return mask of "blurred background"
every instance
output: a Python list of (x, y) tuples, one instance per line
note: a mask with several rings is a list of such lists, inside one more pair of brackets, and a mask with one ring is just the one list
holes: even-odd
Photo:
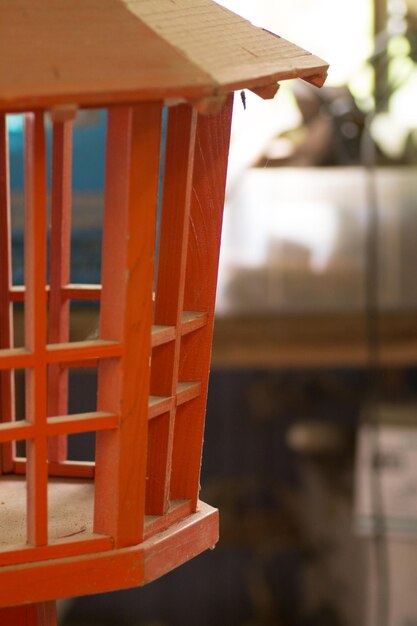
[[(352, 0), (348, 3), (329, 0), (221, 0), (223, 5), (330, 62), (329, 81), (319, 90), (301, 81), (284, 83), (274, 101), (264, 101), (247, 92), (246, 109), (236, 93), (217, 302), (217, 309), (200, 498), (221, 509), (221, 540), (216, 548), (145, 588), (73, 600), (61, 605), (61, 626), (417, 626), (417, 368), (417, 169), (417, 0)], [(74, 195), (71, 282), (99, 283), (105, 134), (105, 111), (87, 111), (78, 116), (74, 140)], [(22, 118), (14, 115), (9, 121), (12, 184), (14, 284), (23, 283), (23, 215)], [(95, 404), (96, 378), (93, 372), (82, 370), (71, 373), (69, 412), (86, 412)], [(94, 334), (98, 311), (91, 305), (75, 303), (71, 311), (72, 340)], [(70, 440), (70, 458), (89, 459), (94, 453), (94, 441), (84, 435)]]

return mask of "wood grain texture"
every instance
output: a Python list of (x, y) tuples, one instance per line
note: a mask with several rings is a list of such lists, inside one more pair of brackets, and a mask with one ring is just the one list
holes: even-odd
[(163, 531), (139, 545), (133, 547), (74, 557), (61, 558), (54, 561), (44, 561), (26, 564), (15, 567), (7, 566), (0, 568), (0, 607), (29, 602), (33, 603), (86, 594), (99, 593), (137, 586), (151, 581), (214, 545), (218, 539), (218, 511), (200, 501), (196, 512), (177, 522), (174, 527)]
[(251, 23), (222, 6), (211, 0), (155, 0), (145, 2), (141, 0), (122, 0), (131, 12), (143, 20), (146, 24), (210, 76), (219, 87), (218, 93), (227, 93), (234, 89), (268, 86), (283, 79), (314, 76), (318, 78), (325, 70), (326, 64), (315, 56), (290, 42), (264, 29), (255, 27)]
[[(10, 296), (12, 278), (11, 265), (11, 241), (10, 208), (9, 162), (7, 128), (5, 116), (0, 114), (0, 349), (11, 349), (13, 345), (13, 309)], [(0, 370), (0, 422), (12, 422), (15, 418), (14, 393), (14, 378), (12, 370)], [(11, 471), (13, 462), (14, 446), (11, 442), (9, 444), (1, 447), (0, 458), (0, 473)]]
[(25, 142), (24, 163), (25, 185), (25, 257), (24, 262), (26, 293), (24, 314), (25, 346), (35, 357), (33, 367), (26, 372), (25, 382), (26, 420), (34, 425), (34, 438), (27, 441), (27, 518), (28, 542), (37, 546), (46, 545), (48, 532), (47, 515), (47, 444), (46, 431), (47, 395), (46, 349), (47, 327), (46, 294), (45, 290), (46, 274), (46, 154), (44, 120), (43, 111), (25, 116)]
[(0, 609), (0, 624), (18, 626), (57, 626), (56, 603), (53, 601), (49, 602), (36, 604), (31, 604), (23, 606), (11, 607)]
[[(164, 173), (163, 194), (154, 318), (154, 325), (174, 327), (175, 331), (174, 341), (155, 347), (152, 354), (151, 383), (151, 395), (174, 397), (177, 392), (180, 345), (180, 338), (182, 330), (186, 262), (196, 131), (197, 114), (190, 105), (179, 105), (169, 110), (168, 115)], [(149, 428), (149, 450), (147, 470), (146, 511), (149, 514), (163, 514), (168, 510), (170, 486), (172, 449), (176, 406), (172, 404), (169, 413), (152, 422)]]
[[(69, 342), (69, 324), (70, 308), (69, 300), (63, 296), (63, 288), (69, 283), (70, 277), (71, 204), (72, 196), (71, 190), (72, 176), (72, 120), (66, 120), (61, 122), (53, 122), (52, 141), (52, 176), (51, 199), (50, 256), (50, 276), (48, 328), (48, 343), (53, 343)], [(68, 369), (59, 364), (51, 364), (48, 368), (48, 398), (47, 415), (66, 415), (68, 405)], [(48, 457), (50, 461), (57, 462), (65, 460), (67, 456), (67, 440), (65, 436), (49, 438), (48, 443)]]
[(191, 499), (195, 508), (198, 497), (200, 469), (212, 339), (214, 312), (221, 233), (233, 99), (231, 95), (221, 113), (198, 117), (193, 179), (193, 192), (192, 196), (184, 300), (184, 309), (195, 311), (205, 311), (208, 322), (200, 329), (182, 337), (179, 370), (179, 380), (184, 381), (200, 381), (201, 393), (195, 399), (178, 407), (176, 415), (173, 448), (171, 484), (171, 498), (182, 498)]
[(256, 27), (210, 0), (90, 0), (76, 0), (66, 3), (55, 0), (43, 0), (41, 6), (29, 0), (2, 0), (0, 30), (0, 110), (21, 110), (72, 104), (94, 105), (159, 99), (165, 97), (201, 98), (230, 92), (235, 89), (252, 88), (291, 78), (315, 76), (315, 81), (328, 70), (325, 62), (283, 39)]
[(161, 104), (144, 104), (133, 107), (118, 107), (109, 111), (108, 122), (105, 203), (100, 331), (101, 339), (124, 342), (121, 358), (101, 361), (99, 367), (98, 410), (120, 415), (120, 427), (112, 431), (102, 431), (97, 434), (96, 463), (95, 532), (111, 535), (117, 546), (136, 545), (143, 537), (144, 527), (146, 458), (150, 380), (152, 305), (160, 140), (162, 112)]

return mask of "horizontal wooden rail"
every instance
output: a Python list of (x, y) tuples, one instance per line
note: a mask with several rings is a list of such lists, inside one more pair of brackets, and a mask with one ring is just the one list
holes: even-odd
[(14, 348), (10, 349), (6, 349), (0, 350), (0, 370), (29, 368), (34, 366), (34, 354), (24, 348)]
[(5, 422), (0, 424), (0, 443), (30, 439), (34, 437), (36, 429), (34, 425), (25, 420), (13, 422)]
[[(54, 436), (64, 434), (74, 434), (78, 433), (117, 428), (119, 424), (119, 418), (116, 414), (100, 412), (85, 413), (68, 415), (48, 418), (46, 428), (46, 436)], [(25, 420), (21, 420), (13, 422), (0, 423), (0, 443), (30, 439), (36, 437), (36, 426)]]
[(64, 363), (84, 359), (99, 359), (117, 357), (121, 357), (123, 348), (122, 344), (118, 342), (99, 340), (93, 340), (89, 341), (85, 341), (57, 344), (49, 344), (47, 347), (46, 359), (47, 363)]
[[(67, 284), (62, 289), (62, 296), (68, 300), (93, 301), (99, 301), (101, 298), (101, 293), (102, 289), (100, 284)], [(9, 297), (11, 302), (24, 302), (25, 298), (26, 289), (24, 285), (19, 285), (17, 286), (12, 286), (9, 292)], [(45, 288), (47, 294), (49, 295), (49, 284)]]
[[(94, 462), (68, 461), (62, 462), (48, 462), (48, 475), (51, 477), (78, 478), (94, 478), (95, 472), (95, 466)], [(26, 474), (26, 458), (22, 457), (17, 457), (13, 466), (14, 473), (22, 475)]]
[(112, 549), (114, 541), (110, 537), (88, 533), (83, 536), (81, 541), (79, 537), (69, 537), (64, 540), (62, 539), (51, 541), (48, 545), (39, 547), (33, 547), (26, 544), (20, 545), (8, 546), (0, 550), (0, 566), (23, 564), (60, 558), (66, 558), (86, 554), (104, 552)]
[[(180, 334), (183, 336), (201, 328), (207, 323), (207, 314), (203, 312), (198, 312), (186, 311), (183, 312), (180, 327)], [(176, 331), (175, 326), (155, 325), (152, 328), (152, 346), (153, 348), (170, 342), (176, 339)]]
[(55, 417), (51, 417), (47, 419), (47, 436), (53, 436), (63, 434), (72, 434), (117, 428), (119, 424), (119, 418), (116, 414), (103, 412), (92, 412)]
[(199, 396), (201, 392), (201, 382), (181, 382), (177, 384), (175, 396), (149, 396), (149, 409), (148, 418), (151, 419), (168, 412), (175, 406), (178, 406)]

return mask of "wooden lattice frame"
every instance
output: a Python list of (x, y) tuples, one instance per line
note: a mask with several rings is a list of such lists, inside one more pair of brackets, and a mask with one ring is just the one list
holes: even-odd
[[(11, 286), (10, 206), (5, 116), (0, 114), (0, 353), (2, 476), (27, 474), (27, 544), (6, 547), (0, 553), (0, 580), (7, 581), (0, 592), (0, 606), (31, 602), (137, 585), (154, 578), (217, 542), (217, 512), (198, 500), (200, 467), (207, 388), (232, 103), (232, 95), (220, 113), (202, 117), (187, 103), (169, 109), (156, 288), (154, 274), (156, 217), (161, 139), (162, 103), (145, 103), (108, 108), (108, 116), (102, 286), (69, 284), (70, 243), (72, 119), (53, 119), (53, 154), (50, 247), (50, 285), (45, 282), (47, 257), (46, 174), (44, 111), (36, 111), (25, 116), (25, 288)], [(48, 536), (48, 480), (52, 475), (62, 481), (76, 477), (95, 481), (94, 532), (51, 540)], [(99, 383), (97, 412), (67, 415), (68, 368), (97, 365)], [(69, 343), (69, 304), (71, 300), (100, 300), (100, 339)], [(88, 431), (96, 431), (96, 464), (66, 461), (66, 435)], [(13, 369), (26, 369), (26, 420), (15, 422)], [(24, 302), (25, 348), (13, 348), (13, 303)], [(26, 440), (27, 459), (15, 457), (15, 441)]]

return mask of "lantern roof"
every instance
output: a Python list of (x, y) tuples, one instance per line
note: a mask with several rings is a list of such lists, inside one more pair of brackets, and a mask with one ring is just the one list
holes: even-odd
[(9, 110), (76, 104), (83, 106), (94, 106), (122, 102), (171, 98), (197, 99), (221, 95), (237, 89), (255, 89), (262, 95), (262, 90), (282, 80), (300, 77), (320, 86), (324, 82), (328, 66), (326, 62), (276, 35), (257, 27), (211, 0), (41, 0), (0, 0), (0, 109)]

